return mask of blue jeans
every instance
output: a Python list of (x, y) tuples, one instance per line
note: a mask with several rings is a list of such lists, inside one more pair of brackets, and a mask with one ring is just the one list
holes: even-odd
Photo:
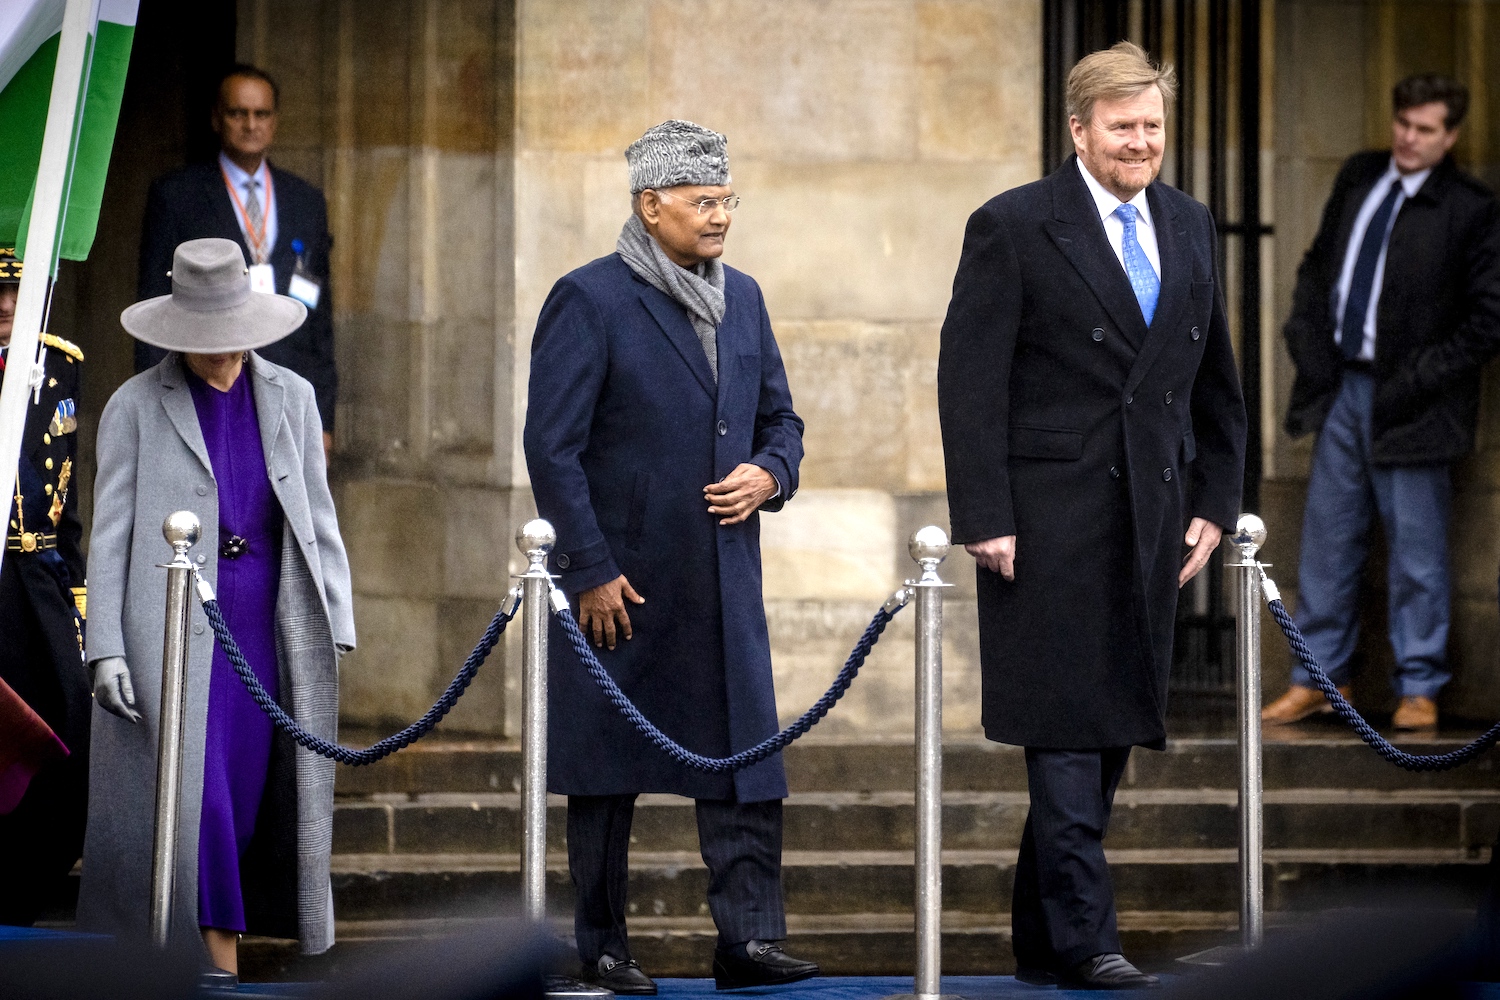
[[(1349, 665), (1359, 634), (1359, 583), (1368, 552), (1370, 528), (1377, 512), (1383, 526), (1389, 552), (1388, 586), (1390, 639), (1396, 662), (1392, 685), (1398, 696), (1434, 696), (1450, 679), (1446, 658), (1450, 616), (1449, 597), (1448, 530), (1451, 501), (1450, 469), (1448, 464), (1384, 467), (1371, 464), (1373, 377), (1364, 373), (1346, 372), (1337, 398), (1319, 434), (1314, 451), (1302, 537), (1296, 620), (1319, 662), (1338, 685), (1349, 684)], [(1292, 683), (1312, 687), (1311, 679), (1299, 663), (1292, 670)]]

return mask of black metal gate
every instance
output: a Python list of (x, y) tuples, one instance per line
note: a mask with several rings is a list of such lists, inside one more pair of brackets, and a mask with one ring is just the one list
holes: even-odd
[[(1084, 55), (1126, 39), (1139, 43), (1155, 58), (1175, 65), (1180, 88), (1161, 179), (1207, 203), (1218, 226), (1220, 276), (1237, 348), (1249, 428), (1243, 502), (1245, 511), (1258, 511), (1262, 473), (1261, 404), (1262, 250), (1273, 231), (1263, 220), (1261, 200), (1262, 10), (1261, 0), (1044, 0), (1042, 158), (1044, 172), (1057, 168), (1073, 150), (1064, 110), (1065, 83), (1072, 66)], [(1234, 698), (1233, 623), (1225, 593), (1221, 548), (1212, 565), (1185, 589), (1179, 600), (1171, 690), (1211, 701)]]

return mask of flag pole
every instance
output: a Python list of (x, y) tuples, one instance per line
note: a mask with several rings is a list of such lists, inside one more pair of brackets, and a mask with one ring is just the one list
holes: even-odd
[[(88, 43), (99, 0), (67, 0), (63, 21), (26, 241), (26, 250), (0, 402), (0, 471), (0, 481), (7, 484), (5, 504), (13, 511), (15, 485), (24, 428), (38, 352), (37, 347), (51, 272), (60, 233), (60, 215), (64, 194), (70, 180), (68, 169)], [(5, 548), (0, 546), (0, 561), (5, 557)]]

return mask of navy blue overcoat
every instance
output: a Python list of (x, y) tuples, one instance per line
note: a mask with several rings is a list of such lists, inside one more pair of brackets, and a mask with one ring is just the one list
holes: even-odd
[[(727, 528), (708, 512), (703, 489), (748, 461), (774, 474), (782, 492), (761, 510), (776, 511), (797, 491), (803, 423), (793, 410), (786, 375), (759, 288), (750, 277), (726, 266), (726, 315), (717, 333), (718, 382), (683, 307), (637, 277), (616, 253), (567, 274), (555, 284), (542, 310), (533, 342), (524, 447), (537, 509), (558, 531), (551, 567), (575, 607), (578, 593), (624, 575), (647, 603), (628, 606), (635, 638), (595, 652), (632, 701), (668, 735), (697, 753), (719, 757), (748, 748), (777, 732), (777, 718), (762, 588), (758, 514)], [(705, 774), (674, 762), (637, 733), (602, 696), (554, 621), (550, 632), (548, 788), (555, 793), (590, 795), (654, 792), (749, 802), (783, 798), (787, 788), (780, 755), (732, 776)]]

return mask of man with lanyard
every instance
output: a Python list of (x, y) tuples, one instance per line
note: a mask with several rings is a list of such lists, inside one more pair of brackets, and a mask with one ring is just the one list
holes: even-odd
[[(0, 924), (31, 925), (60, 893), (65, 879), (81, 852), (86, 817), (90, 691), (83, 655), (83, 621), (86, 611), (85, 561), (81, 550), (82, 528), (72, 484), (76, 461), (76, 407), (83, 354), (75, 345), (45, 333), (41, 384), (29, 400), (16, 479), (7, 483), (6, 551), (0, 566), (0, 679), (49, 727), (69, 751), (37, 769), (16, 807), (0, 817)], [(0, 249), (0, 385), (4, 381), (22, 266), (11, 249)], [(0, 729), (0, 751), (15, 733)]]
[[(267, 359), (291, 369), (313, 384), (323, 425), (325, 449), (332, 449), (337, 389), (329, 282), (329, 254), (331, 246), (324, 195), (310, 183), (271, 164), (266, 155), (274, 142), (279, 114), (279, 91), (272, 77), (256, 67), (236, 64), (222, 78), (211, 122), (221, 141), (221, 151), (214, 163), (188, 165), (155, 181), (148, 196), (140, 252), (138, 299), (171, 293), (170, 268), (177, 245), (195, 238), (220, 237), (238, 241), (251, 265), (250, 280), (255, 291), (291, 295), (309, 307), (306, 323), (285, 339), (260, 351)], [(161, 360), (164, 351), (136, 343), (136, 368), (139, 372)]]

